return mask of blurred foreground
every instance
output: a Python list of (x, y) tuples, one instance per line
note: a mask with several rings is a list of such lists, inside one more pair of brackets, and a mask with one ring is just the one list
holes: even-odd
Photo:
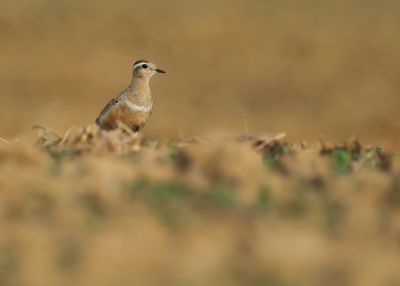
[(340, 145), (299, 143), (289, 144), (270, 136), (235, 136), (220, 138), (198, 138), (162, 143), (139, 136), (129, 136), (118, 130), (108, 134), (89, 127), (69, 130), (62, 139), (44, 129), (37, 146), (21, 142), (0, 143), (0, 286), (113, 285), (308, 285), (399, 285), (400, 187), (400, 158), (379, 146), (365, 146), (353, 140)]

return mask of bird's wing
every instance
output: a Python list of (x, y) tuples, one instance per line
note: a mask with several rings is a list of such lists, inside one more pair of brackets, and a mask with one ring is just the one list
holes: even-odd
[(96, 122), (97, 125), (100, 125), (100, 122), (105, 115), (115, 106), (118, 104), (120, 97), (120, 95), (118, 95), (110, 100), (107, 104), (102, 110), (97, 118), (95, 122)]

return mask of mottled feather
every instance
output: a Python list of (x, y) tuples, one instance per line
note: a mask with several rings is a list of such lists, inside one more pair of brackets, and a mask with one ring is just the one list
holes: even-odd
[(123, 97), (127, 94), (129, 94), (129, 88), (127, 88), (118, 95), (111, 99), (107, 104), (102, 110), (97, 118), (95, 122), (96, 122), (97, 125), (100, 125), (101, 121), (106, 114), (113, 108), (118, 104), (121, 99), (121, 97)]

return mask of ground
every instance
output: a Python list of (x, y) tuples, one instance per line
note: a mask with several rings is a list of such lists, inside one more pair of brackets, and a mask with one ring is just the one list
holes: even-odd
[(160, 142), (120, 130), (109, 133), (98, 131), (93, 125), (69, 130), (64, 136), (59, 136), (44, 128), (39, 128), (39, 138), (34, 145), (29, 139), (0, 144), (0, 285), (283, 285), (398, 285), (400, 281), (398, 270), (400, 234), (400, 157), (383, 147), (360, 143), (354, 138), (335, 145), (324, 142), (286, 142), (283, 134), (259, 135), (242, 134), (207, 138), (185, 138)]

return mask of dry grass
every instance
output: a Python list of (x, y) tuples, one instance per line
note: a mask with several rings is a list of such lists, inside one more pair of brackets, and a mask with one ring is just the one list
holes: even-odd
[(397, 285), (400, 281), (398, 272), (400, 220), (400, 164), (397, 157), (379, 146), (364, 146), (353, 139), (340, 145), (278, 142), (276, 136), (254, 136), (246, 135), (217, 138), (198, 138), (162, 143), (139, 136), (134, 137), (121, 130), (105, 134), (92, 126), (72, 129), (59, 138), (44, 128), (35, 147), (25, 141), (0, 144), (0, 285), (300, 285)]

